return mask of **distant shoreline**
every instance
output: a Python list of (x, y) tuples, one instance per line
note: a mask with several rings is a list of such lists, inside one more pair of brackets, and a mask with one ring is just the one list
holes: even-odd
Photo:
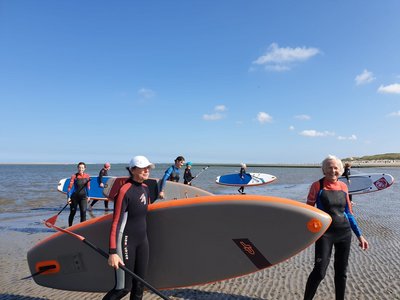
[[(346, 162), (350, 162), (353, 168), (383, 167), (400, 167), (400, 160), (362, 160), (358, 161), (352, 160), (354, 161), (343, 161)], [(291, 168), (320, 168), (322, 164), (318, 163), (309, 163), (297, 164), (289, 163), (291, 164), (279, 163), (265, 163), (257, 164), (247, 163), (247, 167), (268, 167)], [(18, 163), (14, 163), (0, 162), (0, 165), (74, 165), (77, 163), (56, 163), (44, 162)], [(231, 167), (237, 167), (241, 164), (225, 163), (194, 163), (193, 166), (198, 166), (203, 167), (208, 166)], [(86, 163), (89, 165), (102, 165), (102, 163)], [(118, 165), (124, 165), (127, 163), (111, 163)], [(171, 164), (169, 163), (157, 163), (160, 164)]]

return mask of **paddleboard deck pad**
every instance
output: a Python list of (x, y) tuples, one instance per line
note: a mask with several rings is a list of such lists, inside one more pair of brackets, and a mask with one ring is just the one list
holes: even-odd
[(268, 184), (276, 180), (276, 176), (268, 174), (262, 173), (245, 173), (244, 176), (240, 176), (239, 172), (234, 174), (228, 174), (220, 176), (217, 177), (216, 182), (217, 184), (235, 186), (254, 186)]
[[(330, 216), (314, 207), (292, 200), (268, 196), (250, 195), (218, 195), (159, 202), (149, 205), (147, 228), (150, 248), (150, 257), (147, 281), (155, 287), (161, 289), (184, 287), (208, 283), (245, 275), (275, 265), (295, 255), (315, 242), (326, 230), (331, 222)], [(64, 290), (94, 292), (106, 292), (113, 288), (115, 283), (114, 270), (107, 265), (107, 260), (81, 241), (65, 233), (55, 233), (32, 248), (26, 256), (32, 274), (50, 267), (50, 269), (33, 277), (36, 283), (42, 286)], [(89, 241), (107, 252), (112, 215), (105, 215), (73, 226), (68, 229), (81, 235)]]
[[(107, 199), (103, 194), (103, 188), (99, 186), (100, 182), (99, 177), (94, 176), (90, 176), (90, 184), (89, 197), (96, 200), (107, 200)], [(68, 187), (70, 183), (71, 178), (65, 178), (60, 180), (57, 187), (58, 191), (62, 193), (67, 194), (68, 190)], [(108, 180), (113, 177), (109, 176), (103, 176), (102, 178), (102, 182), (105, 186), (106, 185)]]
[[(193, 186), (175, 182), (170, 181), (166, 181), (164, 192), (165, 198), (162, 200), (171, 200), (191, 198), (203, 196), (212, 196), (213, 194), (209, 192)], [(115, 199), (121, 186), (126, 183), (129, 177), (114, 177), (109, 179), (103, 190), (103, 195), (111, 200)], [(148, 185), (150, 191), (150, 195), (151, 203), (153, 203), (158, 197), (159, 188), (161, 180), (156, 178), (154, 179), (147, 179), (144, 183)]]
[(358, 194), (362, 194), (379, 191), (385, 189), (389, 187), (394, 183), (394, 179), (392, 175), (388, 174), (380, 173), (367, 173), (363, 174), (359, 174), (349, 175), (349, 182), (346, 177), (341, 177), (338, 179), (348, 185), (349, 193), (353, 195)]

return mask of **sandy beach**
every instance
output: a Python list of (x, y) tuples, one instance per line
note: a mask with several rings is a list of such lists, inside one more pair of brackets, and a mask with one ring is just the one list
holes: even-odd
[[(9, 186), (21, 186), (18, 190), (8, 190), (8, 185), (3, 185), (0, 197), (0, 267), (0, 299), (34, 300), (45, 299), (65, 300), (74, 299), (102, 299), (103, 293), (87, 293), (64, 291), (47, 288), (37, 285), (32, 279), (20, 280), (24, 277), (30, 275), (26, 258), (28, 250), (54, 232), (38, 222), (57, 213), (64, 198), (54, 188), (55, 178), (60, 178), (66, 171), (61, 167), (50, 167), (36, 166), (31, 168), (35, 174), (40, 174), (40, 170), (47, 170), (41, 174), (48, 177), (41, 178), (27, 186), (23, 186), (23, 182), (13, 181)], [(396, 178), (395, 183), (387, 190), (358, 196), (354, 196), (354, 212), (363, 233), (370, 243), (370, 250), (361, 251), (354, 235), (349, 264), (346, 299), (400, 299), (400, 203), (399, 198), (400, 186), (396, 179), (400, 176), (400, 170), (395, 168), (381, 169), (365, 169), (368, 172), (389, 172)], [(302, 299), (306, 280), (313, 266), (314, 246), (312, 245), (297, 255), (284, 262), (270, 268), (242, 277), (210, 284), (163, 291), (173, 299), (226, 299), (241, 300), (272, 299)], [(267, 169), (259, 168), (261, 172), (269, 171), (278, 176), (279, 180), (267, 187), (250, 190), (260, 194), (266, 194), (304, 201), (309, 185), (313, 178), (320, 176), (320, 170), (314, 168), (305, 170), (296, 168), (288, 170), (284, 168)], [(217, 185), (213, 182), (216, 175), (229, 172), (230, 168), (210, 168), (204, 176), (199, 177), (197, 185), (218, 194), (231, 191)], [(331, 261), (327, 275), (318, 290), (315, 299), (334, 300), (333, 265)], [(66, 212), (59, 216), (58, 225), (66, 225), (68, 213)], [(144, 299), (158, 299), (156, 295), (146, 292)], [(3, 167), (5, 172), (11, 173), (16, 167)], [(102, 206), (98, 205), (96, 214), (104, 213)], [(13, 195), (15, 199), (3, 197), (4, 195)]]
[[(360, 251), (354, 238), (353, 242), (348, 275), (347, 299), (400, 299), (400, 219), (398, 215), (398, 207), (391, 210), (376, 210), (373, 200), (364, 199), (358, 201), (355, 207), (359, 223), (371, 245), (371, 249), (366, 252)], [(251, 299), (302, 299), (305, 283), (313, 263), (313, 245), (300, 254), (276, 266), (242, 277), (212, 284), (165, 291), (166, 295), (170, 296), (174, 299), (234, 299), (238, 300)], [(1, 251), (0, 299), (18, 299), (22, 300), (47, 299), (101, 299), (104, 294), (61, 291), (36, 285), (32, 279), (20, 280), (29, 274), (28, 266), (26, 260), (26, 252), (40, 240), (46, 237), (50, 233), (31, 233), (12, 231), (2, 231), (0, 235), (1, 241), (0, 251)], [(334, 299), (333, 268), (331, 263), (327, 276), (319, 288), (315, 299)], [(147, 292), (144, 299), (158, 299), (152, 294)], [(393, 201), (390, 205), (397, 202)]]

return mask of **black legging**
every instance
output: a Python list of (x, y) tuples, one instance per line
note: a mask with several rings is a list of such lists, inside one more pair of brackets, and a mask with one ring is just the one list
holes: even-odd
[[(149, 246), (147, 238), (139, 243), (131, 236), (124, 235), (122, 239), (127, 243), (123, 248), (124, 253), (122, 256), (126, 267), (131, 270), (137, 275), (143, 279), (146, 275), (147, 268), (149, 257)], [(115, 276), (116, 286), (103, 297), (103, 300), (112, 300), (121, 299), (130, 292), (130, 300), (141, 300), (143, 296), (143, 290), (144, 288), (142, 283), (136, 280), (130, 275), (126, 273), (121, 269), (115, 270)], [(130, 259), (125, 259), (127, 255)]]
[(344, 229), (340, 233), (337, 229), (333, 231), (328, 230), (320, 239), (318, 239), (315, 245), (315, 261), (314, 268), (307, 281), (304, 299), (306, 300), (313, 299), (314, 296), (320, 283), (324, 279), (330, 260), (333, 246), (335, 247), (334, 262), (335, 278), (334, 276), (336, 300), (340, 300), (344, 299), (347, 275), (346, 276), (349, 256), (352, 234), (350, 229)]
[(85, 195), (84, 197), (73, 194), (71, 197), (70, 211), (69, 220), (69, 226), (72, 226), (74, 217), (76, 213), (77, 207), (79, 204), (80, 214), (80, 220), (81, 222), (86, 221), (87, 200), (87, 198)]

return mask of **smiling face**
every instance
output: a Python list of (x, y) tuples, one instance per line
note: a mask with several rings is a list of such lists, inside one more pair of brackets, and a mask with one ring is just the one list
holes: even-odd
[(86, 168), (87, 167), (83, 164), (79, 164), (77, 167), (78, 171), (78, 173), (83, 174)]
[(177, 160), (175, 161), (175, 165), (177, 168), (181, 168), (185, 163), (185, 160)]
[(331, 159), (326, 161), (323, 167), (323, 173), (328, 181), (336, 182), (341, 175), (341, 168), (338, 162), (334, 159)]
[(132, 175), (134, 180), (140, 183), (144, 182), (143, 181), (148, 179), (150, 174), (150, 166), (143, 168), (136, 167), (130, 169)]

